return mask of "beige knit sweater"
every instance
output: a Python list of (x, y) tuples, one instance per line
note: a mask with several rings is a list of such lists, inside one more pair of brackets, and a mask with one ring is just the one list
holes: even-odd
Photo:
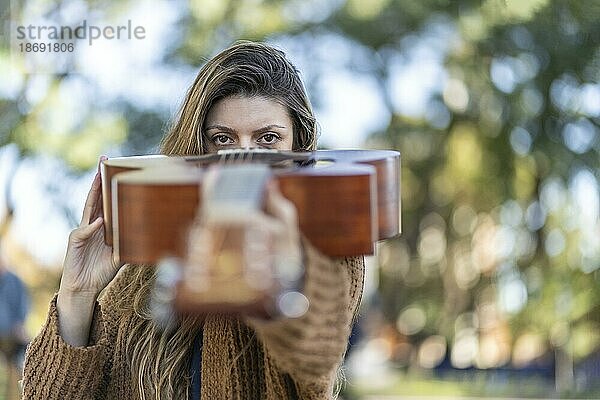
[[(201, 375), (201, 400), (226, 399), (328, 399), (332, 397), (337, 370), (343, 359), (352, 323), (352, 318), (359, 304), (363, 286), (364, 258), (360, 257), (334, 260), (323, 255), (307, 243), (305, 247), (307, 264), (304, 291), (310, 302), (308, 312), (300, 318), (266, 321), (247, 318), (242, 319), (217, 315), (207, 318), (204, 323)], [(126, 355), (127, 330), (138, 316), (133, 312), (128, 315), (119, 314), (115, 306), (121, 288), (131, 282), (135, 266), (126, 265), (117, 275), (97, 304), (88, 347), (73, 347), (64, 342), (59, 334), (56, 295), (52, 301), (47, 320), (41, 331), (28, 347), (24, 372), (24, 399), (60, 400), (73, 399), (110, 399), (121, 400), (138, 399), (137, 392), (132, 383), (132, 371)], [(193, 342), (188, 348), (191, 354)]]

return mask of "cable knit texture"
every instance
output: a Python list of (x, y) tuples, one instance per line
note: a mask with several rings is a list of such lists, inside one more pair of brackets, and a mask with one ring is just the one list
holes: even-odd
[[(353, 319), (359, 304), (363, 286), (364, 266), (363, 256), (335, 260), (325, 256), (305, 241), (304, 246), (307, 261), (304, 291), (311, 304), (305, 316), (294, 319), (265, 320), (218, 315), (208, 315), (204, 322), (201, 393), (202, 400), (223, 399), (332, 399), (336, 373), (343, 359)], [(126, 315), (118, 312), (117, 301), (130, 301), (117, 296), (125, 285), (131, 284), (135, 266), (126, 265), (119, 273), (96, 304), (88, 347), (73, 347), (64, 342), (59, 334), (56, 296), (52, 299), (47, 320), (41, 331), (28, 347), (24, 373), (24, 399), (62, 400), (67, 399), (110, 399), (121, 400), (138, 399), (136, 388), (132, 384), (132, 373), (126, 354), (127, 333), (137, 317), (133, 312)], [(193, 344), (188, 347), (191, 354)]]

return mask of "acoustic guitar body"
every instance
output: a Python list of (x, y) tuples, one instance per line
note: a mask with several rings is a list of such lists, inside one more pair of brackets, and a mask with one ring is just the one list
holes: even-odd
[[(266, 162), (274, 164), (272, 177), (277, 183), (282, 194), (294, 204), (297, 210), (300, 230), (314, 246), (327, 255), (334, 257), (373, 254), (374, 242), (399, 234), (400, 229), (399, 174), (399, 153), (394, 151), (364, 150), (335, 150), (306, 153), (252, 152), (252, 162)], [(185, 240), (202, 202), (202, 186), (207, 166), (217, 163), (241, 163), (250, 161), (248, 156), (241, 157), (239, 152), (230, 158), (222, 154), (190, 157), (144, 156), (122, 157), (105, 160), (101, 166), (106, 244), (113, 245), (120, 262), (143, 264), (154, 264), (166, 256), (185, 257)], [(286, 159), (299, 160), (306, 166), (284, 164)]]

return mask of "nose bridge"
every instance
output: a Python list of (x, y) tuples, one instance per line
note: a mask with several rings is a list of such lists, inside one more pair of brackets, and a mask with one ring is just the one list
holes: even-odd
[(243, 133), (239, 135), (239, 144), (240, 148), (251, 148), (255, 147), (254, 143), (252, 141), (252, 135), (245, 133)]

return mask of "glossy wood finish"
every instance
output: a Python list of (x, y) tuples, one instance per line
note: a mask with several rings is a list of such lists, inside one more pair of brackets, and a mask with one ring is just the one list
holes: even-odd
[(324, 150), (316, 152), (316, 158), (320, 160), (330, 160), (342, 164), (353, 163), (371, 165), (375, 167), (377, 179), (376, 183), (377, 197), (378, 221), (378, 240), (389, 238), (399, 234), (401, 231), (400, 176), (400, 153), (395, 151), (383, 150)]
[(113, 231), (112, 227), (113, 211), (112, 187), (113, 183), (113, 178), (118, 174), (126, 172), (140, 171), (150, 167), (155, 168), (170, 168), (177, 166), (185, 165), (184, 161), (160, 155), (148, 155), (146, 156), (139, 156), (119, 157), (106, 160), (101, 163), (101, 176), (103, 193), (102, 194), (103, 205), (105, 240), (107, 244), (112, 245), (113, 241)]
[[(344, 256), (372, 254), (375, 241), (399, 234), (399, 153), (392, 151), (336, 150), (308, 153), (316, 164), (309, 167), (273, 168), (273, 179), (277, 181), (281, 191), (297, 208), (301, 232), (319, 249), (329, 256)], [(168, 255), (183, 257), (185, 253), (184, 245), (187, 232), (199, 206), (203, 172), (203, 165), (207, 164), (205, 156), (191, 157), (140, 156), (108, 159), (101, 165), (105, 221), (105, 236), (107, 244), (114, 246), (118, 256), (122, 262), (151, 264)]]

